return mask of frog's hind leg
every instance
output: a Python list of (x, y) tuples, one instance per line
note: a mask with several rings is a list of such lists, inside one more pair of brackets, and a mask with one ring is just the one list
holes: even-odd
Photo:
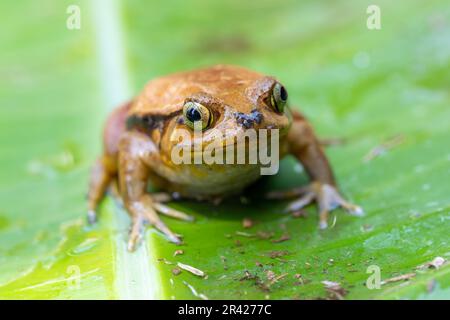
[(105, 194), (107, 189), (115, 179), (116, 175), (116, 170), (111, 165), (111, 159), (107, 156), (104, 155), (97, 160), (92, 169), (90, 179), (88, 195), (87, 194), (88, 202), (88, 213), (87, 215), (88, 221), (91, 225), (97, 221), (97, 209), (99, 204), (103, 198)]
[(118, 178), (117, 176), (114, 176), (111, 180), (109, 184), (108, 193), (115, 201), (117, 205), (121, 206), (119, 207), (124, 207), (123, 201), (120, 194)]

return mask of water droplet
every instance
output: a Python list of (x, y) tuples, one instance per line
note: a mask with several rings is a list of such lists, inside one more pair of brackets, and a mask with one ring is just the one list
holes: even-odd
[(417, 165), (414, 169), (414, 170), (416, 173), (420, 173), (424, 171), (425, 167), (422, 165)]
[(27, 165), (27, 172), (32, 175), (39, 175), (49, 177), (53, 177), (59, 172), (65, 172), (69, 171), (73, 169), (80, 163), (81, 159), (80, 153), (81, 154), (79, 146), (73, 143), (66, 143), (60, 151), (54, 154), (30, 160)]
[(370, 56), (367, 52), (363, 51), (359, 51), (361, 52), (356, 53), (353, 58), (353, 62), (354, 66), (360, 69), (364, 69), (369, 67), (371, 62)]
[(422, 186), (422, 190), (426, 191), (429, 190), (430, 190), (431, 186), (428, 184), (423, 184)]
[(431, 201), (426, 204), (427, 207), (432, 207), (437, 206), (440, 204), (436, 201)]

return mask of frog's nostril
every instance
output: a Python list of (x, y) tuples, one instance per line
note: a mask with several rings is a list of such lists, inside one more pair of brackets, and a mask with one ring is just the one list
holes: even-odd
[(235, 115), (238, 124), (240, 124), (246, 128), (247, 129), (253, 127), (255, 123), (259, 125), (262, 121), (262, 117), (263, 119), (262, 113), (257, 110), (258, 109), (253, 109), (250, 114), (245, 114), (241, 112), (236, 112)]
[(256, 123), (259, 124), (261, 123), (263, 117), (262, 113), (257, 110), (258, 109), (253, 109), (255, 110), (252, 110), (251, 114), (252, 114), (254, 118)]

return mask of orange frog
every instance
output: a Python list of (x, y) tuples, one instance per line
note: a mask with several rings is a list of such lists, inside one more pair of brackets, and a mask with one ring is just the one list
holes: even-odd
[[(317, 202), (319, 210), (319, 228), (327, 228), (328, 212), (340, 205), (353, 215), (361, 215), (363, 209), (344, 200), (337, 189), (331, 168), (309, 123), (300, 113), (291, 110), (287, 105), (288, 94), (285, 88), (274, 78), (238, 66), (219, 65), (208, 68), (174, 74), (150, 81), (139, 96), (130, 102), (114, 110), (107, 121), (104, 133), (104, 151), (92, 170), (88, 199), (88, 219), (92, 224), (97, 218), (96, 210), (108, 187), (112, 186), (131, 217), (132, 225), (129, 238), (128, 249), (132, 252), (142, 237), (146, 224), (152, 225), (166, 235), (171, 242), (180, 243), (180, 237), (174, 233), (163, 223), (158, 213), (187, 221), (193, 220), (191, 216), (167, 206), (166, 202), (178, 197), (215, 201), (229, 195), (238, 193), (261, 176), (260, 164), (198, 163), (174, 164), (172, 151), (181, 144), (192, 146), (192, 154), (204, 151), (212, 141), (228, 145), (230, 141), (235, 141), (249, 130), (278, 129), (279, 157), (292, 154), (303, 165), (311, 180), (310, 184), (290, 191), (272, 192), (266, 196), (275, 199), (290, 197), (297, 198), (287, 206), (287, 211), (296, 211), (313, 202)], [(188, 132), (190, 139), (186, 142), (175, 138), (181, 131)], [(148, 193), (149, 181), (164, 192)], [(200, 139), (193, 128), (200, 128), (202, 134)]]

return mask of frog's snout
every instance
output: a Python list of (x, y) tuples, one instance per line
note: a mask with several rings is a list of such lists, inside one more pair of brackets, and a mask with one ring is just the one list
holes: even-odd
[(236, 122), (241, 125), (246, 129), (252, 128), (256, 124), (261, 124), (263, 118), (263, 114), (259, 111), (257, 109), (253, 109), (250, 113), (251, 114), (247, 114), (240, 112), (236, 112), (234, 115), (236, 119)]

